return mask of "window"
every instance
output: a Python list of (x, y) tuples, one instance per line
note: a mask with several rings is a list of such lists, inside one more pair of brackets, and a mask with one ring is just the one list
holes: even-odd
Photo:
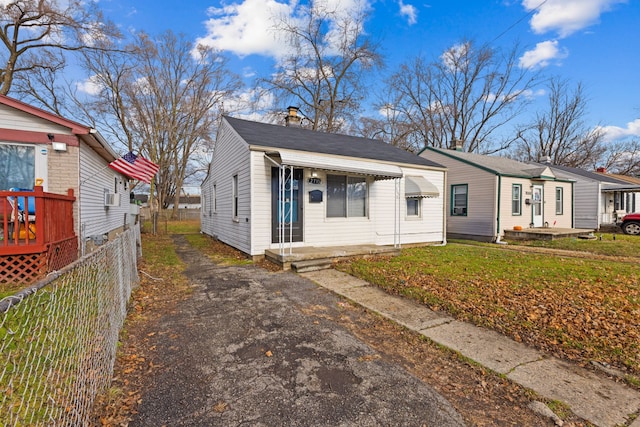
[(556, 214), (561, 215), (563, 214), (563, 188), (561, 187), (556, 187), (555, 196), (556, 210)]
[(35, 179), (36, 162), (35, 157), (35, 146), (22, 145), (0, 144), (0, 190), (7, 190), (11, 188), (19, 188), (30, 189), (34, 187)]
[(451, 216), (467, 216), (468, 197), (467, 199), (468, 186), (466, 183), (461, 185), (452, 185), (451, 190)]
[(521, 205), (521, 200), (522, 188), (521, 184), (512, 184), (512, 215), (516, 216), (522, 214)]
[(239, 209), (238, 202), (238, 175), (234, 175), (233, 178), (232, 190), (233, 194), (233, 211), (232, 215), (234, 219), (238, 219), (238, 207)]
[(407, 207), (407, 216), (410, 217), (419, 217), (420, 215), (420, 205), (421, 199), (419, 198), (408, 198), (406, 199)]
[(214, 213), (217, 211), (217, 188), (216, 184), (213, 184), (213, 193), (212, 197), (213, 203), (213, 209), (212, 209)]
[(355, 177), (339, 175), (327, 175), (327, 217), (367, 217), (367, 203), (368, 191), (366, 178), (362, 177)]

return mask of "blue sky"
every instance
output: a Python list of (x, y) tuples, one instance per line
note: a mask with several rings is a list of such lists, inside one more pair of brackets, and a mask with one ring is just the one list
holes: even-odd
[[(582, 83), (589, 100), (588, 126), (604, 126), (610, 140), (640, 136), (640, 3), (633, 0), (332, 0), (316, 0), (343, 7), (360, 2), (370, 7), (371, 16), (364, 29), (380, 42), (388, 73), (399, 64), (421, 54), (428, 58), (436, 58), (447, 48), (467, 38), (507, 50), (518, 42), (524, 53), (520, 60), (521, 66), (542, 69), (545, 74), (571, 80), (572, 84)], [(300, 0), (153, 0), (101, 0), (100, 4), (106, 14), (126, 31), (143, 31), (153, 34), (169, 29), (222, 50), (230, 57), (233, 70), (246, 78), (249, 87), (253, 75), (268, 75), (282, 47), (270, 32), (270, 17), (276, 13), (289, 15), (296, 12)]]

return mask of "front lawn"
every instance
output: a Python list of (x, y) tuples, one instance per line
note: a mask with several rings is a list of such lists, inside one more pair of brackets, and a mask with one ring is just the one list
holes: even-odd
[(640, 258), (640, 236), (625, 235), (620, 233), (594, 233), (595, 239), (564, 238), (550, 241), (537, 240), (527, 241), (509, 241), (509, 245), (519, 245), (577, 251), (586, 252), (600, 255), (624, 257), (633, 257)]
[(341, 263), (339, 269), (362, 278), (391, 292), (417, 300), (435, 310), (447, 311), (457, 318), (494, 329), (515, 339), (566, 358), (583, 362), (594, 360), (625, 368), (636, 376), (640, 373), (640, 269), (634, 263), (511, 251), (495, 246), (480, 246), (451, 243), (446, 246), (404, 249), (401, 255), (396, 257), (377, 257)]

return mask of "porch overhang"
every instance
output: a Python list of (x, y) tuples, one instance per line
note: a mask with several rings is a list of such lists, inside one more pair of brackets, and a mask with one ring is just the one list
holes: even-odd
[(439, 197), (440, 193), (435, 185), (425, 178), (421, 176), (405, 176), (405, 198), (435, 198)]
[(277, 164), (289, 166), (310, 168), (322, 170), (357, 174), (371, 176), (377, 179), (385, 179), (400, 178), (404, 175), (402, 169), (398, 166), (391, 164), (380, 162), (367, 161), (339, 156), (325, 155), (320, 155), (315, 153), (285, 150), (278, 150), (264, 153), (266, 157)]
[(602, 187), (602, 192), (607, 193), (620, 192), (631, 193), (636, 192), (640, 192), (640, 185), (632, 185), (628, 186), (608, 187)]

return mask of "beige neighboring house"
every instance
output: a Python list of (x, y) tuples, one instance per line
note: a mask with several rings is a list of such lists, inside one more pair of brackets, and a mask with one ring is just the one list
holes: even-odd
[(504, 229), (553, 227), (560, 228), (573, 228), (573, 180), (558, 178), (549, 167), (524, 163), (506, 158), (465, 152), (453, 149), (442, 149), (427, 147), (419, 155), (424, 158), (443, 165), (447, 167), (446, 210), (447, 234), (449, 238), (460, 238), (494, 242), (504, 237)]
[[(117, 155), (97, 130), (6, 96), (0, 95), (0, 192), (18, 188), (32, 191), (38, 181), (45, 193), (66, 195), (71, 189), (76, 199), (73, 205), (73, 228), (77, 237), (77, 256), (102, 243), (127, 226), (136, 213), (137, 205), (131, 210), (129, 200), (129, 182), (127, 177), (109, 168), (109, 163), (116, 159)], [(3, 251), (11, 251), (5, 241)]]

